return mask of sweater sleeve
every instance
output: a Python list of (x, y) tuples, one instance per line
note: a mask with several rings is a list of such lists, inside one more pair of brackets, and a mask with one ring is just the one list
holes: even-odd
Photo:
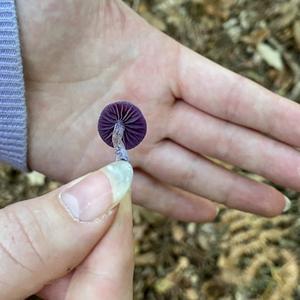
[(22, 62), (16, 13), (16, 9), (14, 0), (0, 0), (0, 161), (7, 163), (21, 170), (26, 170), (27, 150), (27, 130), (26, 121), (27, 117), (26, 113), (24, 85)]

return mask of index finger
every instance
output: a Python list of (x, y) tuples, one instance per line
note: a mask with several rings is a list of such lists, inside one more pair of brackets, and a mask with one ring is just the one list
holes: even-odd
[(252, 81), (222, 67), (185, 47), (181, 47), (179, 64), (178, 69), (178, 96), (191, 105), (216, 117), (256, 130), (296, 147), (300, 147), (300, 127), (298, 123), (300, 119), (300, 105), (273, 93)]
[(106, 234), (85, 260), (76, 270), (69, 285), (68, 292), (66, 299), (104, 299), (117, 300), (122, 299), (127, 300), (132, 299), (133, 289), (134, 256), (133, 249), (132, 214), (131, 195), (127, 193), (120, 205), (114, 222)]

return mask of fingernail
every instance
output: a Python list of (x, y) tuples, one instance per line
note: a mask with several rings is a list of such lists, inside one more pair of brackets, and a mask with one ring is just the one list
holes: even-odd
[(285, 205), (283, 211), (284, 212), (288, 211), (289, 210), (291, 206), (291, 202), (290, 199), (285, 196), (284, 195), (285, 201)]
[(74, 219), (78, 221), (87, 222), (93, 221), (100, 218), (107, 213), (119, 203), (125, 196), (130, 189), (133, 176), (133, 170), (130, 164), (124, 161), (117, 161), (95, 172), (83, 177), (81, 180), (75, 180), (75, 183), (64, 189), (60, 195), (60, 200), (63, 206), (72, 217)]

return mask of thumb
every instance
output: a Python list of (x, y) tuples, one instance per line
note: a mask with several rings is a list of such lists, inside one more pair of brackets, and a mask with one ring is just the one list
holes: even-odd
[(88, 256), (76, 269), (72, 274), (59, 279), (44, 288), (39, 294), (43, 299), (56, 299), (75, 300), (84, 299), (95, 300), (99, 298), (113, 300), (128, 300), (132, 299), (133, 289), (133, 276), (134, 266), (133, 243), (132, 218), (132, 212), (130, 194), (128, 193), (120, 205), (113, 223), (106, 233)]
[(117, 215), (113, 224), (109, 229), (107, 233), (97, 245), (93, 251), (84, 262), (76, 271), (72, 279), (66, 298), (66, 300), (79, 299), (84, 299), (97, 300), (101, 294), (101, 299), (118, 300), (128, 300), (132, 299), (132, 293), (134, 262), (132, 228), (132, 214), (130, 197), (128, 194), (119, 207)]
[(21, 299), (37, 292), (46, 284), (55, 279), (63, 276), (79, 264), (90, 252), (105, 233), (112, 223), (115, 213), (114, 207), (123, 199), (130, 189), (133, 175), (132, 166), (127, 162), (119, 161), (109, 165), (98, 171), (89, 174), (66, 185), (55, 191), (41, 197), (12, 205), (0, 210), (0, 299)]

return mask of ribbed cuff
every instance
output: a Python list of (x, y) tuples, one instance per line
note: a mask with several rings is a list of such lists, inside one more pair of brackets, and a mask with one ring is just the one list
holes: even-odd
[(22, 63), (15, 3), (14, 0), (0, 0), (0, 160), (9, 164), (21, 170), (26, 170), (27, 166), (27, 119), (25, 101), (24, 83)]

